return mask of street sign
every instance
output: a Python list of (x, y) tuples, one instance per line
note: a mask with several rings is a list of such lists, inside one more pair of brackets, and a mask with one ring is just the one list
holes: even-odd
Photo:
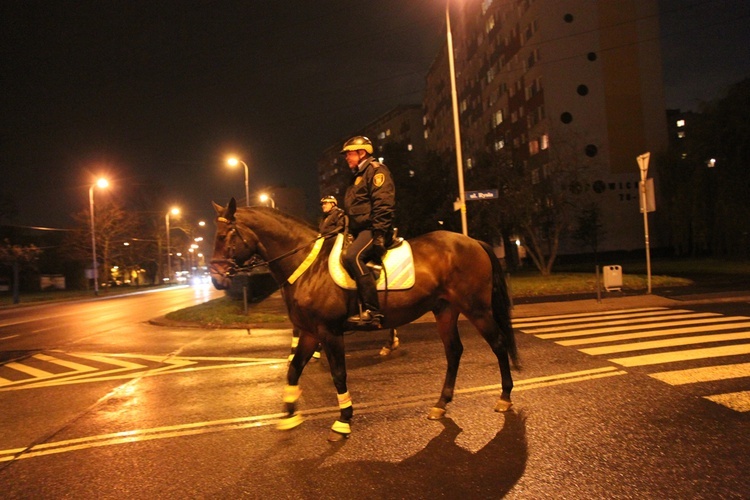
[(498, 198), (498, 189), (489, 189), (487, 190), (465, 191), (465, 197), (466, 201), (472, 201)]

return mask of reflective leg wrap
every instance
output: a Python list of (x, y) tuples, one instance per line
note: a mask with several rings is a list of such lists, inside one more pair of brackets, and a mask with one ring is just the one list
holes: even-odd
[(348, 408), (352, 406), (352, 402), (351, 397), (349, 392), (348, 391), (342, 394), (337, 394), (338, 401), (340, 409), (344, 409)]
[(280, 419), (277, 424), (277, 430), (289, 430), (294, 428), (298, 426), (303, 423), (304, 419), (300, 414), (296, 413), (288, 417)]
[(287, 385), (284, 387), (283, 398), (283, 402), (286, 403), (292, 403), (292, 404), (296, 403), (300, 396), (302, 391), (298, 386), (293, 386)]
[(343, 422), (338, 420), (334, 422), (331, 428), (332, 431), (342, 435), (347, 436), (351, 433), (351, 428), (349, 422)]

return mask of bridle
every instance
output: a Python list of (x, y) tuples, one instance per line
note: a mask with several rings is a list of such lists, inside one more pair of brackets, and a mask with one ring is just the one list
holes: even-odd
[(259, 259), (254, 259), (257, 253), (253, 255), (243, 262), (257, 261), (248, 265), (238, 265), (236, 259), (235, 235), (240, 239), (247, 249), (251, 248), (250, 244), (245, 238), (240, 230), (236, 221), (219, 216), (216, 221), (229, 225), (229, 230), (223, 238), (229, 242), (224, 246), (230, 250), (229, 255), (222, 259), (211, 259), (210, 264), (224, 264), (228, 265), (227, 272), (216, 272), (224, 277), (231, 277), (241, 272), (246, 272), (258, 267), (267, 266), (272, 263), (276, 262), (295, 254), (313, 244), (321, 237), (327, 239), (338, 234), (338, 231), (333, 231), (320, 235), (313, 239), (298, 246), (291, 250), (286, 252), (281, 255), (267, 261)]

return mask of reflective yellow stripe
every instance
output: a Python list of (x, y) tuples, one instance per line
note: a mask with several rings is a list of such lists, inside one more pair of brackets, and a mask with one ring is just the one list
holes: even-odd
[(299, 386), (292, 386), (288, 385), (284, 387), (283, 398), (283, 403), (295, 403), (299, 398), (302, 392)]
[(348, 391), (343, 394), (337, 394), (338, 401), (340, 409), (344, 409), (352, 406), (352, 402), (351, 397), (349, 392)]
[(310, 253), (288, 279), (287, 281), (292, 284), (307, 270), (314, 261), (319, 253), (322, 247), (325, 238), (318, 238), (316, 241), (314, 246)]
[(334, 432), (347, 435), (351, 433), (351, 428), (349, 423), (343, 422), (338, 420), (334, 422), (331, 428)]

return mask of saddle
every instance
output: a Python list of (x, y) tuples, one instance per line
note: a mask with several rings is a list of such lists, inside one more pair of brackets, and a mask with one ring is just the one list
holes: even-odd
[[(394, 233), (393, 243), (387, 247), (387, 252), (382, 260), (382, 266), (376, 263), (368, 263), (368, 267), (378, 272), (374, 274), (377, 290), (404, 290), (413, 287), (415, 282), (415, 273), (411, 248), (408, 242), (402, 238), (397, 238)], [(344, 268), (341, 262), (341, 255), (345, 237), (344, 233), (338, 233), (328, 260), (329, 272), (335, 283), (342, 288), (350, 290), (357, 290), (356, 284)]]

